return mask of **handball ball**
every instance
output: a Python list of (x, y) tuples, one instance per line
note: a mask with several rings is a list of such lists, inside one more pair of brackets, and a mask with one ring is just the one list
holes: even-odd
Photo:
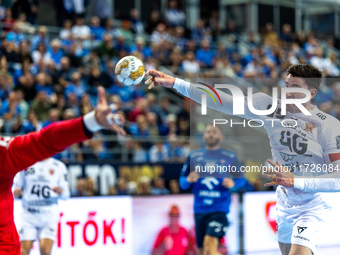
[(118, 81), (123, 84), (127, 86), (136, 85), (140, 83), (144, 77), (145, 75), (145, 70), (143, 62), (141, 60), (134, 56), (127, 56), (121, 59), (120, 59), (115, 68), (115, 73)]

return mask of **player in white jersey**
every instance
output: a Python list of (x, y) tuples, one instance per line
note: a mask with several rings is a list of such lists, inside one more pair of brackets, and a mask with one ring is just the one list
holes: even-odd
[[(292, 91), (286, 93), (287, 99), (299, 100), (306, 97), (305, 93), (293, 91), (295, 87), (304, 89), (304, 92), (309, 91), (311, 96), (299, 107), (291, 102), (287, 106), (287, 115), (281, 115), (280, 100), (274, 102), (273, 98), (263, 93), (254, 93), (251, 103), (256, 110), (268, 110), (277, 102), (274, 113), (267, 115), (254, 114), (248, 107), (247, 98), (244, 102), (244, 114), (238, 116), (248, 119), (256, 119), (266, 130), (270, 139), (270, 143), (274, 162), (270, 161), (273, 166), (280, 167), (280, 172), (268, 175), (273, 181), (267, 185), (279, 185), (277, 189), (277, 211), (278, 239), (280, 248), (283, 255), (305, 255), (316, 254), (316, 248), (317, 240), (322, 224), (331, 208), (326, 199), (326, 193), (319, 193), (323, 191), (340, 191), (340, 174), (336, 173), (327, 175), (327, 179), (315, 178), (315, 176), (322, 176), (339, 168), (340, 160), (340, 122), (333, 117), (321, 111), (315, 106), (311, 104), (311, 99), (314, 98), (321, 83), (322, 73), (316, 68), (310, 65), (300, 64), (289, 67), (285, 87)], [(152, 82), (148, 89), (158, 85), (169, 88), (173, 88), (183, 95), (201, 103), (202, 95), (206, 95), (206, 86), (198, 84), (191, 84), (180, 79), (172, 77), (156, 70), (151, 70), (146, 73), (152, 76), (146, 83)], [(221, 98), (221, 105), (217, 104), (213, 98), (206, 97), (206, 103), (208, 107), (231, 115), (233, 114), (233, 97), (219, 90), (215, 93)]]
[(23, 210), (21, 216), (21, 226), (19, 226), (19, 233), (21, 245), (21, 255), (28, 255), (33, 243), (37, 238), (40, 242), (40, 253), (43, 255), (49, 255), (57, 233), (57, 226), (59, 218), (58, 199), (67, 200), (70, 195), (69, 186), (66, 178), (67, 170), (64, 163), (53, 158), (49, 158), (35, 164), (21, 172), (18, 173), (14, 180), (13, 191), (15, 197), (22, 195), (22, 204)]

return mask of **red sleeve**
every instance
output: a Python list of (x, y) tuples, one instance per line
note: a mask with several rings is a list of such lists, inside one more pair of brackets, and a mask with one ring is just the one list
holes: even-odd
[(154, 244), (153, 249), (154, 250), (158, 248), (164, 240), (165, 236), (165, 230), (167, 229), (163, 228), (159, 233)]
[(52, 156), (62, 151), (72, 144), (91, 138), (92, 134), (87, 136), (83, 124), (82, 117), (71, 120), (58, 122), (50, 125), (38, 132), (33, 132), (23, 136), (19, 136), (8, 141), (6, 147), (4, 141), (0, 144), (2, 147), (0, 151), (1, 169), (1, 174), (15, 175), (18, 172), (32, 165), (37, 162)]

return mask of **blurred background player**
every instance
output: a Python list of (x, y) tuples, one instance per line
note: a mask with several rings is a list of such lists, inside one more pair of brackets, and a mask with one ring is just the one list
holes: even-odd
[(188, 233), (186, 229), (180, 225), (179, 218), (180, 220), (180, 213), (179, 209), (177, 205), (173, 205), (169, 212), (169, 225), (163, 228), (158, 234), (152, 250), (152, 255), (186, 255), (188, 246)]
[[(219, 255), (218, 249), (220, 241), (224, 236), (226, 232), (228, 224), (227, 214), (229, 213), (229, 208), (231, 200), (231, 194), (230, 189), (238, 189), (243, 187), (246, 183), (245, 178), (231, 178), (230, 173), (226, 172), (221, 173), (216, 173), (214, 177), (201, 178), (198, 172), (194, 171), (190, 172), (190, 166), (199, 166), (203, 167), (212, 166), (223, 164), (225, 166), (236, 166), (238, 170), (240, 166), (235, 153), (220, 148), (221, 141), (224, 139), (220, 128), (209, 124), (205, 129), (203, 137), (205, 148), (198, 150), (192, 152), (182, 170), (180, 181), (181, 188), (185, 190), (192, 187), (194, 195), (194, 207), (196, 231), (196, 242), (200, 255)], [(219, 178), (214, 178), (218, 175), (222, 176)], [(220, 178), (224, 175), (225, 178)]]
[(21, 255), (28, 255), (34, 241), (39, 238), (40, 244), (40, 254), (47, 255), (51, 254), (52, 246), (56, 236), (59, 217), (58, 204), (58, 199), (67, 200), (70, 196), (69, 186), (66, 177), (67, 173), (67, 169), (64, 163), (53, 158), (49, 158), (45, 160), (38, 162), (32, 166), (17, 174), (13, 186), (13, 192), (15, 197), (22, 196), (22, 204), (23, 210), (21, 216), (21, 227), (19, 231), (21, 246)]

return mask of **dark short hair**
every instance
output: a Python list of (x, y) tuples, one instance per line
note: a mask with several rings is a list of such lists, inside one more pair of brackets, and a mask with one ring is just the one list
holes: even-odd
[(290, 66), (287, 71), (289, 75), (290, 74), (294, 77), (299, 77), (304, 78), (305, 81), (308, 86), (309, 89), (317, 89), (320, 87), (322, 78), (322, 72), (317, 68), (311, 65), (305, 64), (296, 64), (291, 66)]

